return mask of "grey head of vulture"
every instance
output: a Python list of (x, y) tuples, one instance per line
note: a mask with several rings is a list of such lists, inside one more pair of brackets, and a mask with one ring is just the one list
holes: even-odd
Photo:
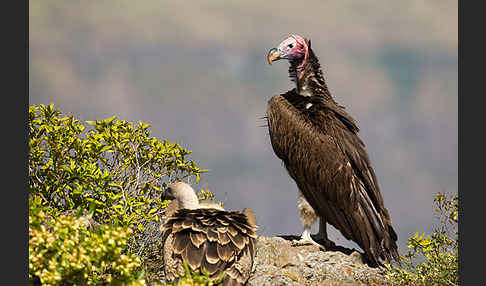
[(162, 241), (165, 278), (170, 282), (175, 281), (177, 277), (185, 273), (183, 261), (187, 263), (191, 270), (203, 272), (203, 268), (207, 271), (212, 280), (217, 280), (224, 271), (223, 286), (234, 285), (244, 285), (248, 279), (252, 270), (257, 234), (257, 226), (253, 211), (247, 208), (242, 211), (226, 211), (218, 204), (211, 203), (201, 206), (195, 193), (191, 186), (183, 182), (177, 182), (168, 186), (164, 198), (173, 200), (167, 209), (165, 222), (162, 226), (163, 236)]

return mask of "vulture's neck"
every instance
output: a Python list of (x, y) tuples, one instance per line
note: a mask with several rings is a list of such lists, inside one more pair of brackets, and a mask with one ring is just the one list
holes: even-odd
[(187, 209), (197, 209), (201, 206), (199, 206), (199, 201), (197, 196), (192, 188), (187, 188), (179, 191), (177, 198), (178, 204), (180, 208)]
[(201, 208), (201, 207), (197, 198), (197, 196), (191, 196), (187, 198), (177, 199), (173, 199), (168, 205), (165, 212), (166, 217), (169, 217), (173, 215), (177, 210), (182, 209), (188, 209), (192, 210), (196, 209)]
[(297, 93), (301, 95), (306, 97), (317, 96), (327, 100), (332, 100), (332, 97), (328, 89), (318, 60), (310, 47), (307, 53), (309, 53), (306, 62), (303, 66), (300, 66), (303, 61), (291, 61), (289, 69), (289, 75), (292, 81), (296, 82), (296, 87)]
[(199, 202), (197, 196), (180, 201), (182, 202), (179, 202), (180, 207), (186, 209), (197, 209), (201, 206), (199, 206)]

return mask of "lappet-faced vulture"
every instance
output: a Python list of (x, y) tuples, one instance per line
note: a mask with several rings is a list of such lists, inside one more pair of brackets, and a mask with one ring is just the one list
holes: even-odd
[(296, 183), (299, 190), (298, 206), (304, 229), (299, 243), (316, 243), (310, 236), (311, 225), (319, 218), (319, 231), (317, 236), (327, 247), (334, 244), (327, 239), (326, 223), (329, 223), (341, 232), (346, 239), (356, 242), (364, 251), (368, 264), (374, 266), (382, 264), (380, 260), (399, 260), (396, 241), (397, 235), (393, 228), (390, 215), (384, 204), (377, 179), (364, 144), (358, 135), (359, 129), (355, 120), (333, 98), (327, 86), (318, 60), (311, 47), (311, 41), (297, 35), (289, 35), (276, 47), (270, 50), (267, 57), (269, 64), (280, 59), (286, 59), (290, 63), (289, 74), (296, 87), (285, 93), (273, 96), (268, 102), (267, 111), (267, 119), (271, 143), (276, 156), (282, 160), (289, 174)]
[(225, 211), (219, 204), (200, 204), (192, 187), (184, 182), (177, 182), (168, 186), (164, 195), (164, 199), (173, 199), (166, 212), (166, 219), (162, 226), (163, 236), (163, 250), (164, 272), (167, 281), (171, 282), (185, 273), (184, 260), (192, 270), (202, 272), (206, 269), (212, 280), (217, 280), (224, 271), (223, 286), (236, 285), (244, 285), (248, 279), (252, 270), (257, 234), (257, 229), (255, 217), (251, 209), (245, 209), (241, 211)]

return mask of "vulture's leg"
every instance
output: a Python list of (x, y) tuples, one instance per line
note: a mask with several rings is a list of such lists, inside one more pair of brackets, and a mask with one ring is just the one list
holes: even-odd
[(335, 243), (328, 239), (327, 234), (327, 229), (326, 222), (327, 222), (324, 217), (319, 217), (319, 230), (317, 236), (317, 240), (321, 243), (328, 249), (335, 247)]
[(296, 246), (297, 245), (314, 245), (324, 248), (320, 244), (314, 241), (311, 237), (311, 227), (315, 221), (316, 221), (317, 217), (314, 210), (307, 201), (304, 197), (301, 192), (299, 192), (298, 199), (298, 204), (300, 219), (304, 227), (304, 230), (301, 236), (300, 240), (296, 240), (292, 241), (292, 245)]
[(327, 231), (326, 220), (324, 218), (320, 217), (319, 218), (319, 230), (317, 235), (319, 239), (326, 240), (328, 240), (327, 235)]

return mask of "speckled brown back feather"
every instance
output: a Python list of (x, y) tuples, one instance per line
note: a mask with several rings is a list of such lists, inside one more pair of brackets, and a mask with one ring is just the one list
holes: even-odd
[(223, 279), (223, 285), (244, 285), (248, 279), (253, 265), (253, 259), (255, 255), (256, 231), (257, 227), (252, 211), (248, 209), (242, 212), (234, 211), (230, 212), (213, 209), (197, 209), (193, 210), (179, 209), (163, 224), (162, 231), (164, 231), (164, 246), (163, 250), (164, 264), (164, 270), (168, 281), (172, 281), (178, 276), (184, 274), (183, 259), (193, 271), (201, 271), (205, 268), (212, 279), (218, 279), (224, 270), (226, 274)]

